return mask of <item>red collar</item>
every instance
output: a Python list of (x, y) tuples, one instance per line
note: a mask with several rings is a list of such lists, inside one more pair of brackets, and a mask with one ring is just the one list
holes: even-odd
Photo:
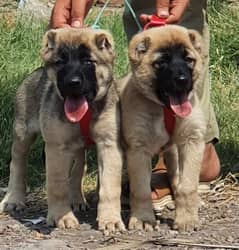
[(164, 121), (165, 127), (170, 137), (172, 136), (174, 131), (176, 120), (174, 112), (169, 108), (168, 109), (165, 105), (163, 108), (164, 114)]
[(145, 30), (149, 28), (156, 27), (158, 27), (166, 25), (166, 20), (165, 18), (161, 18), (156, 15), (152, 15), (150, 21), (147, 23), (146, 24), (143, 29)]
[(86, 113), (82, 118), (79, 123), (80, 123), (80, 127), (81, 131), (84, 141), (86, 147), (90, 146), (90, 145), (94, 144), (94, 141), (91, 139), (89, 131), (90, 129), (90, 123), (92, 116), (92, 110), (89, 108)]

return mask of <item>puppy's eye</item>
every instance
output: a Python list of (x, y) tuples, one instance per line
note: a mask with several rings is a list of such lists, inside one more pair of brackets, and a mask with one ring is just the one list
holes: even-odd
[(81, 61), (83, 62), (82, 63), (87, 66), (90, 66), (94, 64), (95, 62), (93, 60), (89, 59), (85, 59)]
[(56, 64), (61, 65), (63, 65), (67, 63), (67, 61), (61, 58), (57, 58), (56, 60)]
[(167, 67), (167, 63), (164, 61), (156, 61), (153, 63), (153, 67), (156, 69), (163, 69)]
[(61, 65), (67, 64), (68, 60), (68, 56), (64, 54), (60, 55), (57, 59), (56, 57), (56, 64)]
[(187, 63), (190, 67), (193, 67), (195, 63), (195, 58), (194, 58), (187, 56), (185, 59)]

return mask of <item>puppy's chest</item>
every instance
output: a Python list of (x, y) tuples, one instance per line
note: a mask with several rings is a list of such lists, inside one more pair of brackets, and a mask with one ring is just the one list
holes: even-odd
[(152, 116), (152, 148), (154, 152), (152, 153), (156, 153), (169, 142), (170, 137), (165, 127), (164, 116)]

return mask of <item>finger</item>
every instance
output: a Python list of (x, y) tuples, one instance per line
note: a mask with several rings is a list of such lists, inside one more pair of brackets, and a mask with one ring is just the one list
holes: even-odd
[(93, 0), (72, 0), (71, 20), (71, 26), (76, 28), (83, 27), (84, 25), (84, 20), (87, 14), (93, 3)]
[(188, 6), (189, 1), (187, 0), (181, 0), (176, 1), (176, 0), (172, 2), (170, 9), (170, 14), (166, 21), (166, 23), (170, 24), (177, 23), (180, 21), (184, 13)]
[(140, 16), (140, 20), (143, 25), (144, 25), (150, 21), (152, 16), (153, 15), (141, 14)]
[(156, 0), (156, 13), (159, 17), (163, 18), (167, 18), (169, 16), (170, 0)]
[(71, 4), (71, 0), (56, 0), (54, 7), (52, 11), (50, 24), (51, 28), (56, 28), (69, 27), (70, 21), (70, 14)]

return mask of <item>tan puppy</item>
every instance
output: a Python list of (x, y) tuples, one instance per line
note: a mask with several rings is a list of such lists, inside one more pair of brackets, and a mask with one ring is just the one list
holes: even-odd
[(81, 29), (58, 29), (49, 31), (45, 34), (41, 54), (45, 65), (37, 70), (27, 77), (19, 88), (16, 97), (14, 130), (13, 131), (12, 160), (10, 166), (10, 177), (7, 194), (0, 205), (0, 210), (13, 212), (22, 209), (25, 205), (25, 168), (28, 150), (39, 132), (42, 136), (45, 143), (47, 181), (48, 211), (47, 221), (49, 225), (55, 225), (61, 228), (73, 228), (77, 226), (78, 222), (71, 208), (78, 210), (85, 207), (85, 200), (81, 188), (85, 162), (85, 136), (79, 122), (88, 110), (91, 110), (92, 116), (90, 123), (90, 133), (97, 146), (100, 185), (99, 193), (98, 216), (99, 229), (112, 231), (116, 229), (125, 230), (121, 219), (120, 210), (120, 191), (122, 160), (122, 155), (119, 144), (119, 106), (113, 76), (113, 65), (114, 57), (112, 36), (103, 30)]
[[(174, 25), (170, 25), (163, 27), (149, 29), (134, 36), (129, 45), (129, 56), (132, 72), (117, 84), (121, 95), (123, 133), (127, 148), (126, 153), (128, 170), (130, 181), (130, 196), (131, 216), (129, 222), (129, 229), (139, 229), (152, 230), (155, 222), (150, 195), (151, 160), (153, 155), (163, 150), (175, 197), (176, 207), (176, 214), (174, 228), (181, 230), (189, 230), (195, 227), (198, 222), (198, 197), (197, 192), (200, 167), (204, 149), (204, 135), (206, 127), (203, 114), (200, 108), (195, 90), (201, 83), (200, 75), (204, 58), (201, 36), (195, 31)], [(169, 135), (165, 127), (164, 106), (170, 111), (172, 118), (176, 118), (173, 134)]]

